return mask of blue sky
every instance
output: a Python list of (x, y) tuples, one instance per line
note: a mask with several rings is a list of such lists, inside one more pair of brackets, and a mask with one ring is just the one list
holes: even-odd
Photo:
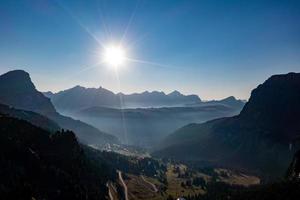
[[(197, 94), (203, 99), (218, 99), (232, 95), (244, 99), (248, 98), (252, 89), (273, 74), (284, 73), (292, 71), (300, 72), (300, 1), (228, 0), (209, 0), (205, 1), (197, 0), (125, 0), (121, 1), (109, 0), (14, 0), (6, 1), (0, 0), (0, 73), (15, 69), (23, 69), (29, 72), (38, 89), (44, 91), (48, 90), (57, 91), (79, 85), (90, 87), (104, 87), (116, 92), (120, 91), (127, 93), (155, 90), (169, 92), (173, 90), (178, 90), (185, 94)], [(101, 46), (119, 42), (121, 38), (128, 57), (149, 62), (151, 63), (128, 62), (116, 73), (104, 64), (92, 68), (100, 59)]]

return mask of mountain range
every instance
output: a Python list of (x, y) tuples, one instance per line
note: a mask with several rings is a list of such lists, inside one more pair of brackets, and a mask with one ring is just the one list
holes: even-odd
[(75, 86), (75, 87), (62, 91), (55, 93), (49, 91), (44, 93), (44, 95), (50, 98), (54, 105), (56, 109), (62, 112), (76, 112), (85, 109), (93, 107), (99, 107), (122, 108), (120, 109), (129, 108), (145, 108), (172, 107), (176, 107), (199, 106), (211, 104), (219, 104), (236, 108), (242, 108), (244, 104), (244, 101), (238, 100), (232, 96), (221, 100), (203, 101), (196, 95), (184, 95), (176, 90), (168, 94), (166, 94), (163, 92), (154, 91), (150, 92), (147, 91), (140, 93), (127, 94), (119, 93), (116, 94), (111, 91), (101, 87), (97, 88), (87, 88), (80, 86)]
[(252, 91), (251, 96), (239, 115), (232, 117), (218, 119), (199, 124), (191, 124), (179, 129), (169, 136), (158, 145), (157, 151), (152, 154), (156, 156), (187, 160), (192, 160), (204, 164), (232, 167), (248, 170), (268, 176), (278, 175), (284, 173), (287, 168), (287, 164), (291, 161), (294, 152), (289, 147), (295, 138), (299, 137), (300, 133), (300, 73), (290, 73), (282, 75), (275, 75), (271, 77)]
[[(0, 76), (0, 104), (8, 105), (17, 109), (34, 112), (44, 116), (50, 120), (56, 123), (59, 127), (64, 129), (73, 130), (76, 134), (80, 141), (87, 144), (95, 144), (99, 145), (104, 144), (108, 142), (113, 143), (118, 143), (117, 138), (113, 136), (103, 132), (92, 126), (83, 122), (62, 115), (58, 113), (49, 98), (45, 97), (41, 92), (37, 91), (33, 83), (32, 82), (28, 73), (22, 70), (14, 70), (6, 73)], [(21, 114), (18, 116), (22, 118)]]
[(97, 88), (87, 88), (80, 86), (76, 86), (74, 87), (57, 93), (47, 92), (43, 93), (50, 98), (55, 106), (58, 110), (67, 111), (76, 111), (92, 107), (102, 106), (100, 107), (125, 108), (149, 107), (178, 106), (183, 106), (181, 105), (200, 103), (201, 99), (196, 95), (184, 95), (176, 91), (169, 94), (162, 92), (155, 91), (151, 92), (146, 91), (142, 93), (126, 94), (120, 93), (116, 94), (106, 89), (101, 87)]
[(142, 93), (124, 94), (120, 93), (116, 94), (102, 87), (96, 88), (86, 88), (81, 86), (77, 86), (57, 93), (45, 92), (44, 95), (50, 98), (56, 108), (60, 112), (94, 126), (99, 129), (112, 134), (120, 139), (123, 143), (143, 147), (150, 148), (163, 138), (177, 129), (190, 123), (200, 123), (209, 120), (221, 117), (233, 116), (239, 113), (245, 103), (232, 96), (221, 100), (203, 101), (196, 95), (184, 95), (176, 90), (168, 94), (156, 91), (150, 92), (146, 91)]

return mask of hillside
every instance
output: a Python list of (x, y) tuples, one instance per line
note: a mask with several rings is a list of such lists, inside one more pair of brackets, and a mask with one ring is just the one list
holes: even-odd
[(20, 70), (14, 70), (6, 73), (0, 76), (0, 103), (4, 104), (20, 109), (28, 111), (32, 111), (40, 114), (45, 116), (51, 120), (55, 122), (62, 128), (74, 131), (78, 137), (80, 141), (89, 144), (96, 144), (100, 145), (109, 142), (113, 143), (117, 143), (119, 141), (113, 136), (100, 131), (92, 126), (77, 120), (59, 114), (55, 109), (50, 100), (37, 90), (32, 82), (28, 73), (24, 71)]
[(186, 160), (192, 160), (211, 165), (219, 165), (226, 166), (248, 170), (268, 176), (279, 176), (283, 174), (287, 168), (287, 164), (291, 161), (294, 152), (289, 150), (289, 144), (299, 135), (300, 125), (300, 73), (290, 73), (283, 75), (277, 75), (273, 76), (253, 90), (249, 101), (238, 116), (218, 119), (201, 124), (190, 124), (178, 130), (163, 141), (158, 148), (154, 155), (164, 157), (171, 157)]
[(31, 111), (27, 111), (13, 108), (13, 107), (1, 104), (0, 105), (0, 113), (4, 114), (7, 116), (13, 117), (19, 119), (25, 120), (38, 127), (40, 127), (51, 132), (59, 131), (61, 129), (58, 125), (58, 124), (44, 116), (37, 113)]

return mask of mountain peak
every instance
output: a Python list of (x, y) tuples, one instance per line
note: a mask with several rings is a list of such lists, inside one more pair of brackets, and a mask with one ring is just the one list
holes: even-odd
[(279, 74), (271, 76), (266, 82), (274, 81), (287, 80), (299, 80), (300, 73), (290, 72), (286, 74)]
[(236, 101), (237, 100), (234, 96), (230, 96), (228, 97), (221, 100), (222, 101)]
[(168, 94), (168, 96), (182, 96), (182, 95), (179, 91), (175, 90), (174, 91)]
[(56, 112), (53, 106), (48, 98), (46, 98), (41, 92), (37, 91), (34, 85), (31, 80), (30, 75), (26, 71), (20, 70), (13, 70), (15, 71), (10, 71), (0, 76), (0, 95), (1, 103), (14, 106), (14, 107), (26, 110), (29, 110), (41, 113), (49, 112), (54, 113)]
[(23, 70), (12, 70), (14, 71), (10, 71), (0, 76), (0, 86), (2, 90), (6, 90), (8, 91), (12, 89), (16, 89), (24, 92), (29, 91), (35, 90), (35, 87), (31, 80), (29, 73)]
[(8, 72), (2, 75), (3, 76), (16, 76), (23, 77), (21, 76), (28, 77), (29, 77), (29, 73), (23, 70), (11, 70), (13, 71), (8, 71)]
[[(77, 86), (73, 87), (73, 89), (85, 89), (85, 87), (79, 85), (75, 85)], [(72, 89), (72, 88), (71, 87), (71, 89)]]
[(29, 73), (23, 70), (14, 70), (10, 71), (6, 73), (1, 75), (1, 79), (7, 79), (5, 80), (14, 79), (21, 79), (29, 81), (31, 81), (29, 74)]

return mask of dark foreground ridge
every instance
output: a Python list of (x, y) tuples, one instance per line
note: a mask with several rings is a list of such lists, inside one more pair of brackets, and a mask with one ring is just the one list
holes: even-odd
[(0, 175), (0, 189), (1, 199), (59, 199), (63, 200), (70, 199), (104, 199), (107, 193), (105, 184), (108, 179), (113, 179), (114, 174), (110, 168), (103, 163), (98, 163), (95, 165), (87, 159), (73, 132), (68, 131), (52, 134), (25, 121), (5, 116), (1, 114), (0, 117), (0, 164), (1, 168)]

